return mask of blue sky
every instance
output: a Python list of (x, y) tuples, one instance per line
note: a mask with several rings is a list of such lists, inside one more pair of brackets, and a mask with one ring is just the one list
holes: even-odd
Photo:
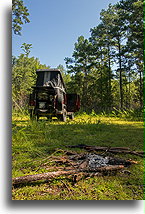
[(87, 39), (90, 35), (90, 28), (97, 26), (100, 22), (100, 13), (102, 9), (106, 9), (108, 7), (109, 3), (114, 4), (118, 2), (117, 0), (24, 0), (24, 4), (26, 5), (28, 9), (30, 14), (29, 18), (31, 23), (27, 24), (24, 24), (22, 28), (22, 36), (14, 35), (13, 33), (12, 40), (12, 49), (13, 55), (18, 56), (22, 51), (20, 47), (24, 42), (32, 45), (31, 53), (30, 56), (38, 57), (42, 64), (48, 65), (54, 68), (61, 64), (65, 67), (64, 57), (71, 57), (74, 48), (74, 44), (77, 40), (78, 37), (82, 35)]

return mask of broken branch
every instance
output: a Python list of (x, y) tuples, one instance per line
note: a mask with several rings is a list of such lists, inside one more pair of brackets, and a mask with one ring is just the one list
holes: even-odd
[(90, 146), (79, 144), (81, 145), (77, 145), (69, 146), (67, 147), (74, 148), (80, 148), (84, 149), (88, 151), (102, 151), (114, 153), (123, 153), (136, 155), (142, 157), (144, 157), (144, 151), (130, 151), (130, 148), (126, 147), (104, 147), (94, 146)]
[[(86, 172), (86, 170), (71, 170), (67, 171), (56, 171), (50, 172), (39, 174), (29, 175), (18, 177), (12, 179), (12, 184), (14, 185), (18, 184), (29, 183), (34, 181), (43, 180), (54, 179), (52, 178), (58, 177), (64, 175), (72, 175), (77, 174), (81, 172)], [(97, 169), (96, 168), (96, 172), (104, 172), (120, 170), (121, 169), (125, 167), (122, 165), (115, 165), (113, 166), (109, 166), (101, 167)]]
[(45, 180), (50, 179), (63, 175), (68, 175), (73, 174), (78, 172), (75, 170), (71, 170), (69, 171), (56, 171), (44, 173), (39, 174), (29, 175), (18, 177), (12, 179), (12, 183), (14, 184), (27, 183), (40, 180)]

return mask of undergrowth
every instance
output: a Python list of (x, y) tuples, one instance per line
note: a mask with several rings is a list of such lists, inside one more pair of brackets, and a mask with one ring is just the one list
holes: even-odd
[[(110, 147), (115, 146), (128, 147), (132, 150), (139, 151), (143, 151), (143, 122), (127, 120), (126, 118), (110, 117), (103, 115), (96, 115), (94, 111), (89, 115), (83, 112), (81, 115), (77, 115), (73, 121), (68, 119), (66, 123), (59, 121), (55, 119), (51, 121), (42, 118), (38, 121), (30, 121), (28, 115), (20, 114), (13, 114), (12, 131), (13, 136), (12, 151), (12, 177), (16, 177), (31, 174), (36, 174), (46, 172), (48, 172), (50, 167), (54, 166), (54, 163), (50, 161), (50, 157), (54, 154), (60, 156), (64, 155), (63, 151), (69, 149), (65, 146), (82, 144), (100, 146), (106, 146)], [(74, 184), (71, 177), (66, 177), (62, 176), (45, 182), (43, 181), (35, 182), (31, 184), (14, 186), (12, 188), (12, 199), (15, 200), (143, 200), (143, 158), (134, 155), (124, 154), (114, 155), (113, 156), (129, 159), (137, 160), (138, 164), (132, 166), (128, 169), (130, 173), (119, 172), (115, 175), (102, 176), (98, 177), (96, 176), (80, 180)], [(84, 152), (80, 149), (70, 149), (79, 153)]]

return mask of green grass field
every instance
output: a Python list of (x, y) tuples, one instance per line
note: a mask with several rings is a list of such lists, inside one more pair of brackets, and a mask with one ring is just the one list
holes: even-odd
[[(60, 156), (64, 154), (63, 150), (71, 150), (65, 147), (68, 145), (73, 145), (82, 144), (100, 146), (111, 146), (128, 147), (132, 150), (139, 151), (143, 151), (143, 122), (135, 121), (130, 121), (114, 117), (96, 116), (84, 114), (78, 116), (72, 121), (68, 119), (66, 123), (60, 122), (56, 120), (50, 121), (44, 119), (37, 122), (35, 121), (30, 121), (27, 116), (13, 116), (12, 131), (13, 138), (12, 147), (12, 178), (26, 175), (35, 174), (52, 171), (53, 162), (49, 160), (53, 155)], [(88, 178), (79, 180), (77, 183), (73, 184), (71, 177), (66, 177), (62, 176), (45, 182), (45, 181), (34, 182), (30, 184), (24, 185), (20, 184), (12, 187), (12, 199), (15, 200), (143, 200), (143, 158), (134, 155), (126, 154), (113, 154), (113, 156), (125, 159), (137, 160), (138, 164), (131, 165), (128, 169), (131, 173), (127, 174), (120, 171), (115, 175), (99, 176), (95, 176)], [(70, 149), (78, 153), (85, 152), (81, 149)]]

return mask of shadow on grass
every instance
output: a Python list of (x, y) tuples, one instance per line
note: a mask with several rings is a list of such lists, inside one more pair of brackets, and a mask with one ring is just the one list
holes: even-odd
[[(143, 150), (143, 127), (140, 127), (127, 124), (121, 124), (89, 123), (81, 123), (69, 122), (65, 123), (52, 121), (52, 122), (43, 120), (45, 121), (32, 122), (28, 121), (26, 126), (23, 122), (19, 127), (16, 121), (13, 130), (13, 136), (14, 140), (13, 145), (13, 149), (14, 157), (16, 160), (14, 168), (19, 171), (17, 164), (23, 165), (29, 168), (31, 171), (31, 163), (36, 170), (40, 163), (34, 165), (34, 161), (42, 161), (50, 155), (54, 153), (57, 149), (68, 150), (68, 146), (82, 144), (96, 146), (106, 146), (111, 147), (115, 146), (128, 147), (132, 150)], [(141, 174), (136, 176), (136, 169), (133, 169), (133, 174), (129, 178), (118, 176), (118, 182), (122, 181), (122, 185), (128, 186), (126, 179), (131, 183), (129, 185), (133, 185), (138, 187), (139, 183), (142, 184)], [(83, 149), (70, 149), (78, 152), (83, 152)], [(33, 183), (34, 187), (39, 186), (40, 182), (35, 182), (37, 183)], [(27, 160), (24, 155), (30, 162), (30, 166), (28, 167)], [(141, 166), (137, 166), (137, 170), (139, 171)], [(22, 185), (21, 187), (17, 188), (22, 188), (26, 185)], [(59, 155), (64, 155), (61, 153), (61, 150)], [(129, 186), (127, 192), (131, 187)], [(132, 183), (133, 179), (134, 183)], [(20, 121), (17, 122), (20, 123)], [(19, 153), (16, 152), (19, 151)]]
[(66, 146), (77, 145), (82, 143), (87, 145), (98, 146), (106, 146), (110, 147), (117, 146), (124, 146), (129, 147), (133, 150), (143, 150), (143, 128), (129, 125), (127, 124), (108, 124), (102, 123), (96, 124), (66, 123), (57, 122), (57, 123), (43, 120), (45, 121), (33, 122), (28, 122), (27, 126), (23, 125), (17, 126), (15, 122), (14, 130), (14, 134), (16, 137), (18, 132), (21, 139), (21, 133), (23, 134), (22, 139), (25, 138), (25, 140), (31, 141), (31, 145), (36, 149), (34, 150), (40, 150), (47, 155), (53, 153), (55, 149), (66, 149)]

